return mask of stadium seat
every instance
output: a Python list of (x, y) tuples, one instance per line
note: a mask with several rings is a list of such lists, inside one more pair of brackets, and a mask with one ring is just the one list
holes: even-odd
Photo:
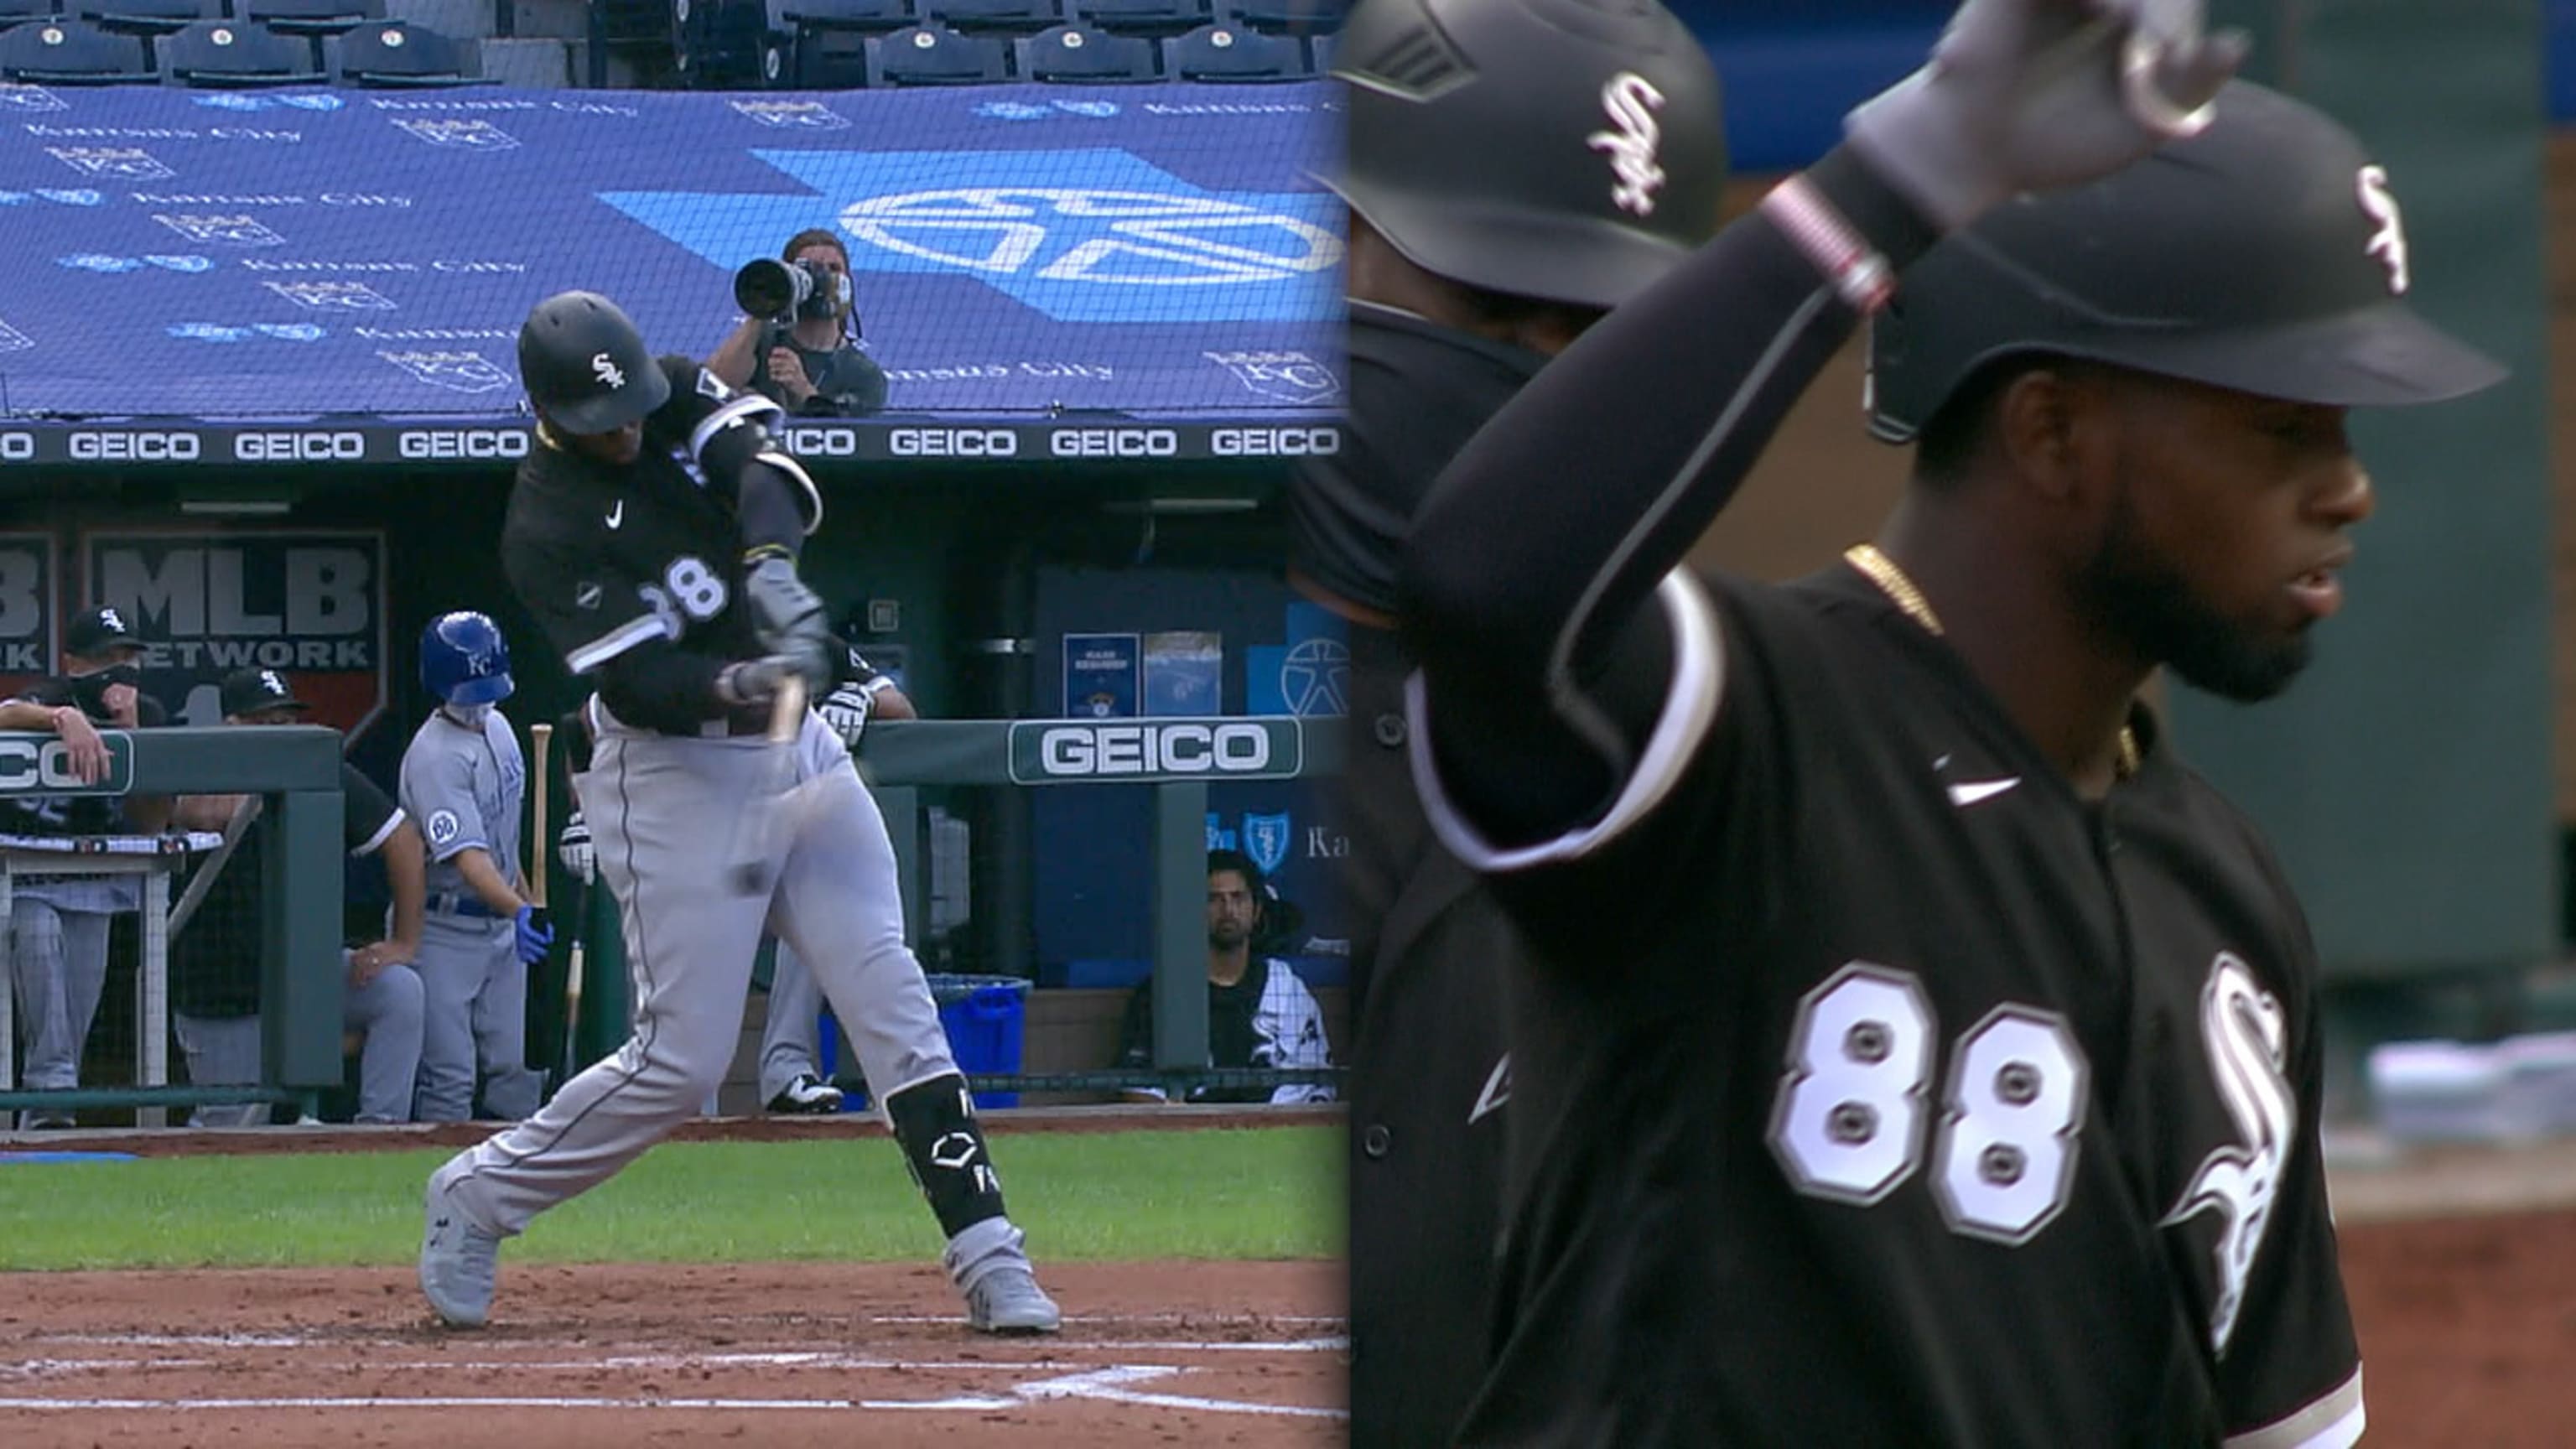
[(281, 34), (340, 34), (366, 21), (384, 19), (384, 0), (233, 0), (235, 15), (241, 19), (265, 23), (271, 30)]
[(1077, 20), (1117, 35), (1133, 35), (1157, 40), (1182, 35), (1212, 22), (1214, 17), (1208, 0), (1074, 0)]
[(87, 20), (106, 30), (156, 35), (169, 33), (201, 20), (225, 18), (224, 0), (76, 0), (65, 9), (76, 18)]
[(961, 33), (1001, 33), (1033, 35), (1067, 23), (1063, 0), (920, 0), (925, 23), (942, 24)]
[(1220, 23), (1205, 26), (1188, 34), (1163, 41), (1165, 75), (1172, 80), (1200, 82), (1267, 82), (1309, 79), (1314, 74), (1304, 45), (1295, 37), (1266, 35), (1238, 25)]
[(807, 32), (832, 31), (885, 34), (914, 26), (923, 18), (912, 0), (769, 0), (770, 28), (802, 38)]
[(0, 32), (0, 79), (23, 83), (59, 85), (95, 85), (148, 83), (157, 79), (150, 67), (148, 53), (138, 37), (111, 33), (79, 20), (53, 19), (22, 23)]
[(157, 39), (160, 72), (165, 83), (205, 89), (241, 88), (324, 83), (327, 77), (318, 65), (309, 39), (279, 35), (254, 22), (202, 21)]
[(1148, 82), (1160, 80), (1157, 49), (1149, 39), (1115, 35), (1087, 26), (1061, 25), (1036, 36), (1022, 37), (1014, 41), (1019, 78), (1038, 83), (1113, 83)]
[(53, 0), (0, 0), (0, 29), (5, 29), (32, 19), (50, 18), (60, 13)]
[(787, 37), (784, 85), (797, 89), (829, 90), (858, 88), (867, 84), (868, 60), (864, 37), (910, 28), (921, 21), (912, 0), (768, 0), (770, 29)]
[(1009, 80), (1008, 53), (999, 40), (986, 36), (970, 36), (927, 24), (908, 30), (866, 38), (867, 78), (870, 87), (989, 84)]
[(676, 11), (672, 37), (673, 67), (688, 87), (700, 89), (756, 88), (785, 82), (785, 39), (772, 36), (768, 0), (694, 0)]
[(470, 48), (438, 31), (397, 20), (364, 23), (325, 43), (334, 58), (330, 69), (339, 84), (367, 88), (442, 88), (483, 83), (473, 72)]
[(1339, 32), (1349, 0), (1223, 0), (1228, 16), (1236, 23), (1265, 33), (1305, 36)]

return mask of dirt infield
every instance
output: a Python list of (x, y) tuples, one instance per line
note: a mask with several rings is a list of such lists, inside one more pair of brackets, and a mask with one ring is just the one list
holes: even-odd
[(1067, 1331), (1053, 1339), (994, 1340), (963, 1328), (954, 1291), (935, 1266), (509, 1267), (492, 1329), (466, 1334), (432, 1327), (406, 1270), (13, 1274), (0, 1289), (0, 1444), (11, 1446), (255, 1446), (259, 1449), (424, 1449), (859, 1444), (885, 1449), (1043, 1443), (1053, 1449), (1180, 1443), (1266, 1449), (1314, 1449), (1342, 1441), (1343, 1361), (1337, 1264), (1213, 1263), (1050, 1267), (1049, 1282), (1068, 1309)]
[[(1304, 1449), (1342, 1442), (1344, 1354), (1337, 1263), (1051, 1265), (1047, 1276), (1070, 1314), (1061, 1339), (999, 1342), (964, 1330), (946, 1278), (931, 1264), (672, 1267), (510, 1265), (493, 1330), (465, 1335), (431, 1327), (407, 1270), (0, 1275), (0, 1446), (233, 1446), (286, 1449), (555, 1449), (667, 1445), (865, 1444), (875, 1449), (1192, 1444)], [(2576, 1142), (2513, 1150), (2445, 1148), (2334, 1174), (2346, 1274), (2365, 1359), (2371, 1446), (2549, 1449), (2572, 1442), (2565, 1411), (2576, 1370)], [(133, 1151), (358, 1150), (460, 1144), (478, 1128), (400, 1131), (138, 1134), (77, 1145)], [(1166, 1111), (995, 1115), (997, 1132), (1219, 1123)], [(707, 1124), (706, 1135), (796, 1137), (872, 1131), (863, 1121)], [(53, 1136), (18, 1147), (74, 1145)]]

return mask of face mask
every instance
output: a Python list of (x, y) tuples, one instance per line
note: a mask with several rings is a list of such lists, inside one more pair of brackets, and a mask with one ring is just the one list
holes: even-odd
[(443, 710), (451, 719), (469, 729), (480, 731), (485, 727), (494, 707), (490, 702), (469, 704), (454, 704), (442, 706)]
[(135, 663), (125, 661), (88, 674), (74, 677), (71, 682), (77, 702), (86, 713), (101, 714), (106, 713), (105, 694), (110, 687), (119, 684), (139, 687), (140, 669)]

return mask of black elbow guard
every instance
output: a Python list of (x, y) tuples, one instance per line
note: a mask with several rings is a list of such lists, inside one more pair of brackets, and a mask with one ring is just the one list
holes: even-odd
[(687, 445), (688, 453), (709, 478), (730, 482), (747, 519), (753, 512), (751, 494), (765, 487), (782, 489), (797, 517), (797, 532), (810, 536), (820, 525), (823, 509), (818, 489), (799, 462), (771, 437), (763, 419), (783, 412), (776, 403), (754, 392), (735, 396), (712, 411), (693, 429)]

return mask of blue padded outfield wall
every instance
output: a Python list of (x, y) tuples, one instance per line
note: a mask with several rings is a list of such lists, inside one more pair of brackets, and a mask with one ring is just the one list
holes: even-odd
[(1009, 416), (1104, 410), (1157, 419), (1268, 413), (1335, 404), (1341, 208), (1308, 174), (1339, 154), (1339, 126), (1327, 84), (1103, 89), (1036, 86), (831, 94), (467, 90), (225, 92), (0, 86), (0, 416), (236, 418), (345, 413), (464, 417), (518, 412), (513, 338), (535, 300), (577, 285), (607, 292), (629, 310), (657, 350), (703, 357), (734, 324), (731, 272), (805, 227), (834, 228), (851, 252), (865, 342), (891, 375), (889, 410)]

